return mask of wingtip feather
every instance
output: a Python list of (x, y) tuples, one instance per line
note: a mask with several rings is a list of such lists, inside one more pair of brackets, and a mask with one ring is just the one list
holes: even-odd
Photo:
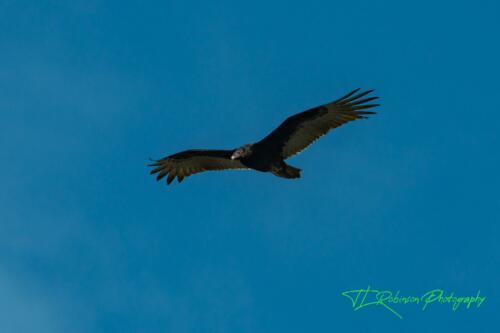
[(348, 98), (359, 91), (362, 88), (357, 88), (347, 94), (339, 98), (332, 103), (336, 103)]

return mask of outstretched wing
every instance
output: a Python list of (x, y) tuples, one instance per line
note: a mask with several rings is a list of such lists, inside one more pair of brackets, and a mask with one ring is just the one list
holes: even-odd
[(176, 177), (180, 183), (184, 178), (196, 173), (213, 170), (236, 169), (249, 169), (237, 160), (231, 160), (231, 157), (233, 150), (187, 150), (155, 161), (148, 166), (156, 167), (149, 173), (153, 174), (158, 173), (157, 180), (159, 180), (168, 175), (167, 182), (169, 185)]
[(315, 141), (333, 129), (353, 120), (357, 119), (366, 118), (366, 115), (374, 114), (376, 112), (364, 111), (360, 111), (380, 105), (378, 104), (365, 104), (378, 98), (378, 97), (362, 98), (374, 90), (358, 93), (360, 89), (356, 89), (348, 94), (333, 102), (310, 109), (287, 118), (284, 122), (265, 138), (256, 144), (256, 145), (269, 150), (280, 155), (284, 159), (299, 153), (305, 149)]

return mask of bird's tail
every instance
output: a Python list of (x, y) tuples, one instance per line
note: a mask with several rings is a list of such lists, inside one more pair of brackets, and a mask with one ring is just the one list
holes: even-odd
[(284, 171), (287, 176), (286, 178), (300, 178), (301, 174), (300, 176), (301, 169), (289, 165), (285, 165), (286, 167)]
[(275, 165), (271, 168), (271, 172), (275, 175), (280, 177), (289, 179), (300, 178), (300, 173), (301, 169), (293, 167), (284, 163), (280, 164), (282, 165)]

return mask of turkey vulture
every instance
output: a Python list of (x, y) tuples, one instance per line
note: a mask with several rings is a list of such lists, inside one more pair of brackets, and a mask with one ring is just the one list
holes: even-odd
[(158, 173), (157, 181), (168, 175), (166, 183), (170, 184), (177, 176), (178, 182), (193, 174), (205, 171), (229, 169), (251, 169), (263, 172), (270, 172), (277, 176), (285, 178), (299, 178), (301, 169), (296, 168), (286, 164), (284, 160), (303, 151), (315, 141), (333, 129), (355, 119), (361, 119), (376, 112), (362, 111), (380, 105), (367, 103), (379, 97), (372, 97), (362, 98), (374, 90), (357, 93), (361, 89), (357, 89), (330, 103), (319, 106), (294, 115), (288, 118), (265, 138), (256, 143), (244, 145), (236, 149), (228, 150), (186, 150), (155, 161), (148, 165), (154, 167), (150, 174)]

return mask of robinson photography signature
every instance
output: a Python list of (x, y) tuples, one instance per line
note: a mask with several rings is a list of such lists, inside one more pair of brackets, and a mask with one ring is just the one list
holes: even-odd
[(355, 311), (371, 306), (382, 306), (399, 318), (403, 320), (403, 316), (395, 310), (395, 304), (417, 304), (423, 311), (435, 304), (446, 304), (450, 306), (453, 311), (455, 311), (462, 307), (468, 309), (474, 306), (479, 309), (486, 299), (486, 297), (480, 295), (480, 290), (473, 296), (457, 296), (454, 292), (446, 293), (441, 289), (436, 289), (428, 291), (420, 296), (401, 296), (399, 290), (395, 292), (387, 290), (380, 290), (372, 289), (369, 285), (367, 289), (359, 289), (342, 292), (342, 295), (350, 299), (352, 303), (353, 309)]

